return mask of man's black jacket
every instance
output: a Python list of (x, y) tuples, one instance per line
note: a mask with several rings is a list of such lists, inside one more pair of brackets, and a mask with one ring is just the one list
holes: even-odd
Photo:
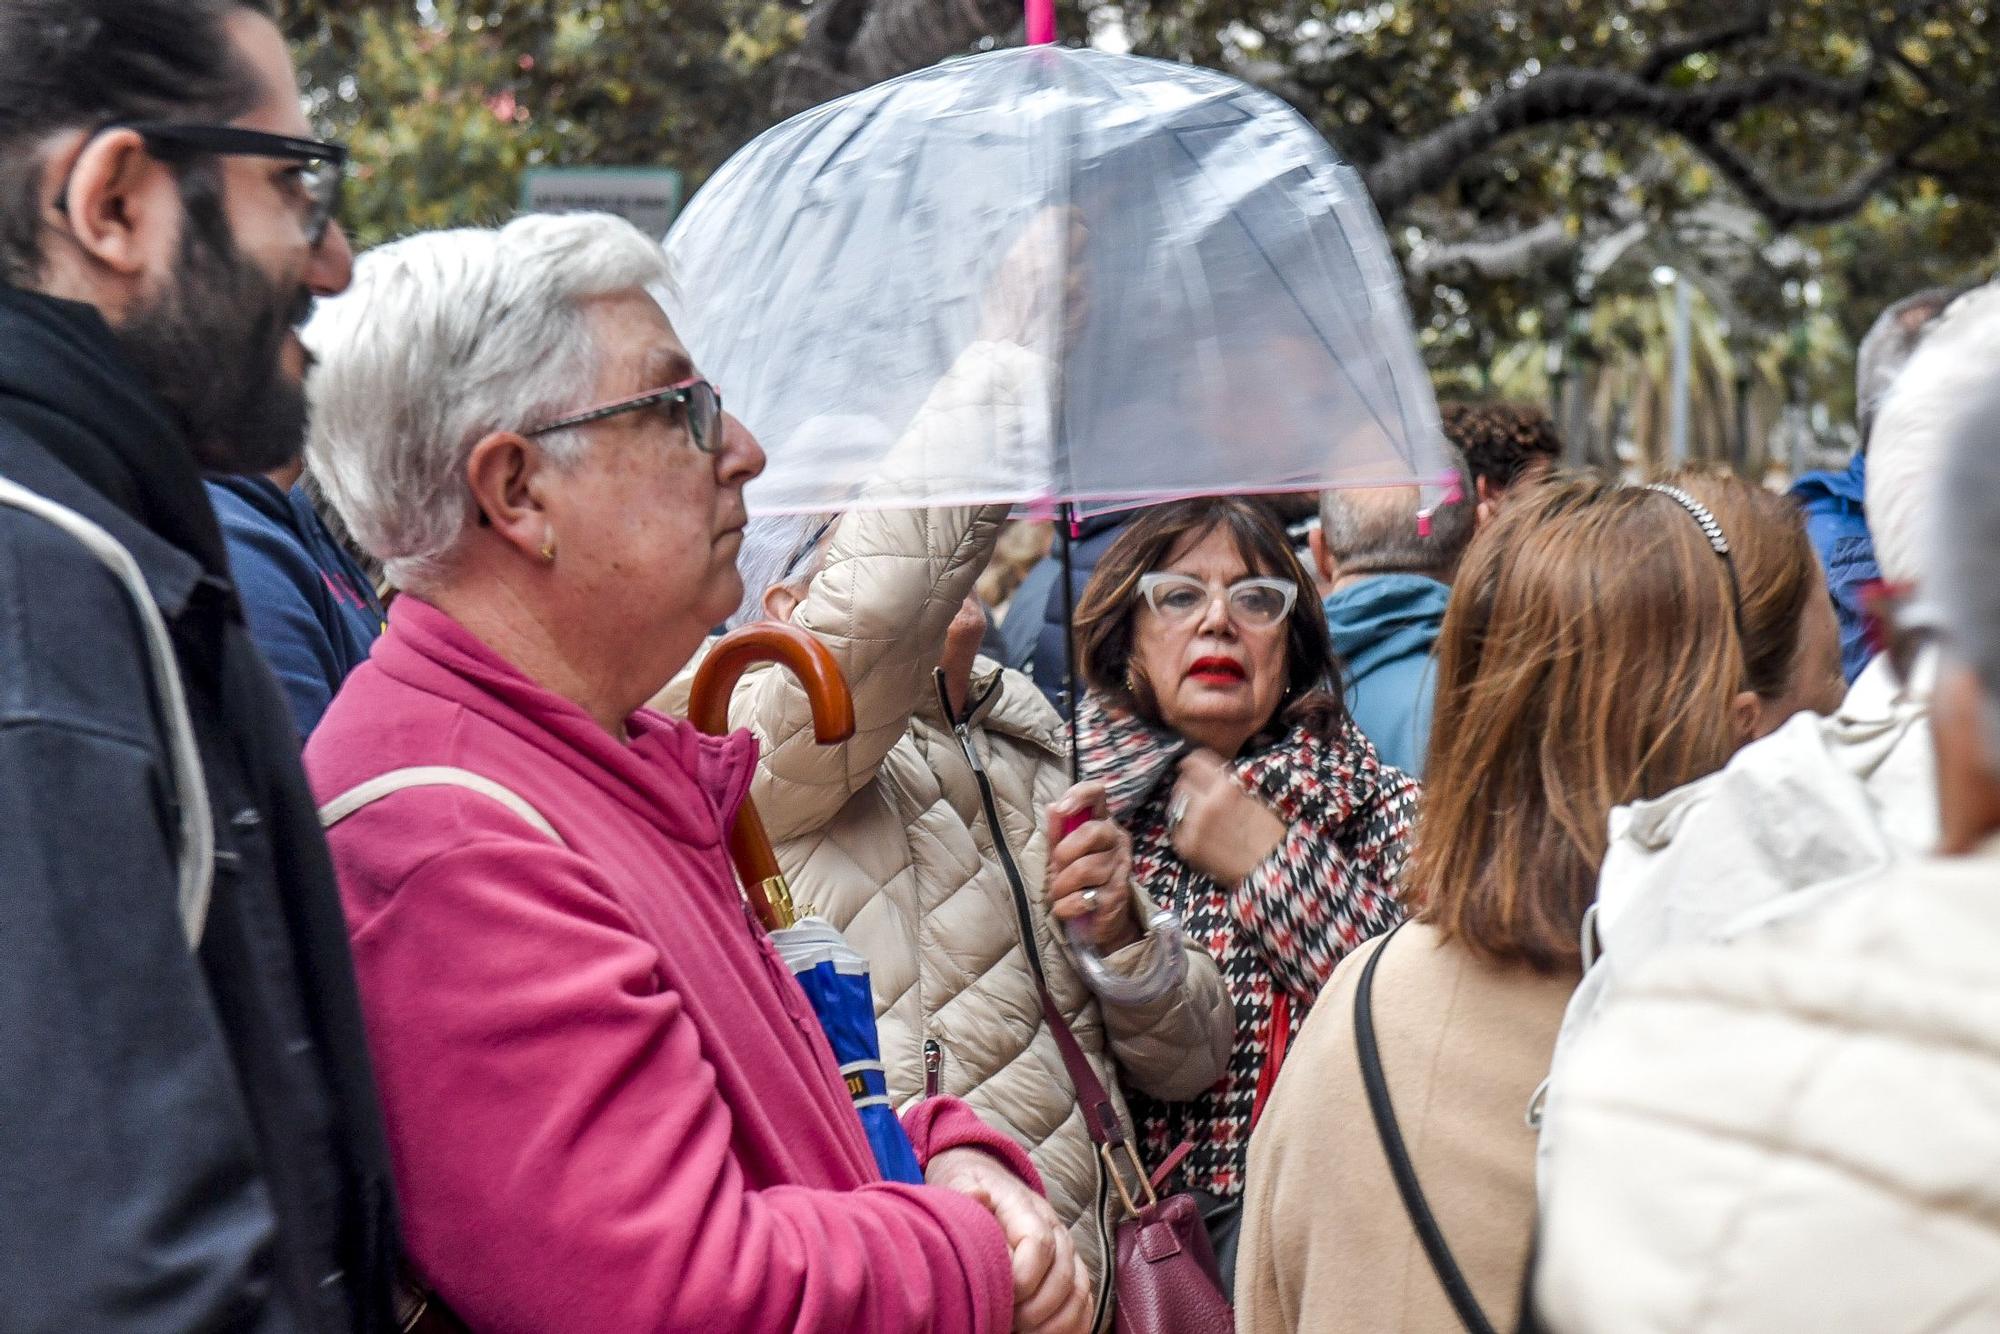
[(198, 953), (189, 954), (176, 903), (177, 827), (163, 724), (132, 603), (109, 572), (69, 534), (15, 509), (0, 507), (0, 1331), (338, 1331), (387, 1329), (394, 1237), (386, 1157), (335, 884), (286, 706), (247, 632), (229, 577), (224, 547), (184, 433), (143, 383), (94, 309), (0, 287), (0, 474), (97, 522), (130, 550), (172, 635), (206, 775), (218, 846), (213, 897)]

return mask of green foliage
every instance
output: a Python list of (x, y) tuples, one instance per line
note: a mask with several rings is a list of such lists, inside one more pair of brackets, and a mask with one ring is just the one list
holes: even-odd
[[(1779, 99), (1708, 129), (1635, 118), (1567, 118), (1501, 139), (1464, 161), (1445, 186), (1391, 210), (1392, 232), (1414, 260), (1435, 244), (1508, 237), (1557, 218), (1576, 245), (1547, 247), (1517, 272), (1414, 269), (1412, 296), (1428, 358), (1446, 382), (1490, 392), (1543, 395), (1549, 342), (1580, 343), (1563, 363), (1591, 376), (1600, 433), (1637, 432), (1641, 453), (1658, 451), (1654, 422), (1667, 341), (1650, 275), (1659, 263), (1692, 268), (1706, 278), (1700, 317), (1728, 330), (1711, 381), (1732, 386), (1740, 366), (1774, 405), (1799, 394), (1839, 418), (1849, 406), (1849, 348), (1882, 306), (1917, 287), (1980, 276), (1992, 258), (2000, 180), (1983, 167), (1982, 147), (2000, 128), (1992, 65), (1995, 17), (1983, 0), (1511, 0), (1498, 4), (1450, 0), (1126, 0), (1115, 8), (1137, 51), (1231, 68), (1280, 92), (1378, 183), (1401, 152), (1565, 70), (1618, 71), (1673, 93), (1696, 94), (1782, 68), (1857, 84), (1846, 99)], [(1752, 184), (1807, 201), (1836, 196), (1862, 180), (1853, 216), (1824, 225), (1793, 225), (1790, 245), (1761, 223), (1723, 238), (1691, 223), (1747, 197), (1729, 166), (1749, 166)], [(1635, 226), (1645, 235), (1621, 263), (1590, 273), (1590, 240)], [(1581, 302), (1589, 339), (1560, 338)], [(1906, 168), (1876, 183), (1868, 174), (1888, 158)], [(1830, 325), (1801, 299), (1806, 289), (1820, 291)], [(1817, 354), (1793, 368), (1800, 328)]]
[[(1660, 450), (1666, 335), (1653, 269), (1672, 264), (1698, 283), (1700, 438), (1733, 448), (1736, 392), (1747, 386), (1760, 442), (1790, 403), (1817, 403), (1834, 423), (1849, 409), (1849, 349), (1880, 306), (1922, 285), (1980, 277), (1992, 260), (2000, 187), (1981, 150), (2000, 133), (1989, 0), (1165, 0), (1080, 0), (1063, 11), (1065, 33), (1120, 31), (1142, 53), (1225, 68), (1285, 96), (1369, 176), (1412, 271), (1411, 298), (1427, 358), (1449, 387), (1546, 395), (1551, 354), (1595, 407), (1594, 433)], [(970, 15), (1003, 41), (1017, 8), (984, 0), (300, 0), (290, 20), (318, 117), (356, 152), (351, 228), (362, 245), (415, 228), (495, 220), (512, 212), (522, 170), (539, 165), (670, 165), (695, 185), (773, 118), (788, 61), (856, 84), (946, 55)], [(1703, 119), (1698, 100), (1781, 71), (1795, 71), (1803, 88)], [(1452, 251), (1540, 230), (1523, 263), (1495, 268), (1452, 262)], [(1424, 149), (1485, 125), (1416, 190), (1389, 189)], [(1573, 96), (1558, 116), (1544, 113), (1563, 88)], [(1633, 89), (1658, 105), (1633, 115)]]
[(764, 124), (772, 59), (797, 38), (799, 16), (762, 0), (709, 0), (669, 5), (638, 0), (436, 0), (435, 4), (299, 5), (293, 27), (316, 116), (354, 151), (348, 215), (357, 244), (366, 245), (415, 229), (498, 221), (515, 209), (522, 171), (539, 165), (676, 166), (695, 184)]

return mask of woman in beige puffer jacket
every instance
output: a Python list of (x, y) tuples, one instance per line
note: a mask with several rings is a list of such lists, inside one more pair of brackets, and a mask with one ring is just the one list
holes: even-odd
[[(851, 741), (831, 747), (815, 743), (804, 693), (784, 671), (753, 671), (739, 684), (730, 717), (757, 735), (764, 749), (752, 791), (799, 905), (832, 921), (869, 960), (891, 1097), (901, 1106), (925, 1094), (927, 1057), (935, 1063), (941, 1092), (958, 1096), (1028, 1149), (1099, 1288), (1099, 1315), (1109, 1311), (1110, 1239), (1121, 1207), (1094, 1150), (1052, 1036), (1043, 1021), (1010, 890), (973, 772), (945, 710), (936, 679), (949, 631), (990, 554), (1006, 512), (1003, 507), (849, 513), (823, 542), (810, 583), (767, 601), (831, 647), (853, 691), (858, 728)], [(991, 782), (1002, 829), (1036, 911), (1036, 942), (1056, 1002), (1124, 1116), (1121, 1083), (1170, 1100), (1192, 1097), (1221, 1077), (1234, 1037), (1234, 1010), (1212, 960), (1190, 944), (1184, 983), (1156, 1002), (1131, 1007), (1100, 1002), (1084, 983), (1042, 898), (1048, 857), (1046, 809), (1070, 790), (1062, 721), (1029, 679), (982, 657), (971, 671), (962, 720)], [(1108, 956), (1109, 967), (1128, 976), (1145, 971), (1162, 942), (1150, 935)], [(685, 674), (661, 704), (684, 706)], [(1147, 921), (1152, 905), (1138, 899), (1135, 917)]]

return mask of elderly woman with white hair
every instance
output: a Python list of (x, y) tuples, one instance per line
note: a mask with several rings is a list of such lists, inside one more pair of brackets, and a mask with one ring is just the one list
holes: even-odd
[(617, 219), (585, 215), (412, 237), (364, 256), (349, 294), (323, 305), (307, 335), (314, 352), (312, 466), (349, 528), (402, 589), (387, 633), (329, 710), (307, 753), (339, 874), (412, 1257), (426, 1281), (472, 1328), (550, 1334), (684, 1330), (1080, 1330), (1089, 1312), (1080, 1266), (1023, 1153), (950, 1098), (922, 1101), (904, 1118), (932, 1186), (884, 1184), (808, 1002), (741, 904), (723, 841), (757, 762), (749, 736), (713, 740), (642, 707), (738, 602), (744, 484), (763, 468), (763, 453), (702, 377), (648, 289), (668, 280), (659, 248)]

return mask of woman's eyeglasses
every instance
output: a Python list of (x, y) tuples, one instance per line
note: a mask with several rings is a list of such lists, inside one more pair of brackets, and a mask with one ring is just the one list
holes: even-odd
[(348, 150), (337, 144), (270, 133), (235, 126), (158, 121), (133, 121), (106, 127), (128, 129), (138, 134), (154, 155), (164, 160), (173, 152), (270, 158), (299, 164), (298, 185), (308, 203), (304, 227), (310, 247), (318, 248), (339, 211)]
[(1141, 575), (1138, 591), (1148, 607), (1163, 620), (1171, 624), (1184, 623), (1203, 615), (1220, 594), (1231, 619), (1240, 625), (1253, 628), (1268, 628), (1286, 620), (1297, 603), (1298, 587), (1292, 580), (1274, 577), (1243, 578), (1219, 590), (1191, 576), (1167, 572), (1154, 572)]
[(679, 383), (587, 409), (525, 431), (524, 435), (532, 437), (599, 421), (618, 415), (658, 407), (683, 409), (690, 440), (698, 451), (711, 455), (720, 451), (722, 432), (722, 401), (718, 390), (703, 378), (694, 377)]

